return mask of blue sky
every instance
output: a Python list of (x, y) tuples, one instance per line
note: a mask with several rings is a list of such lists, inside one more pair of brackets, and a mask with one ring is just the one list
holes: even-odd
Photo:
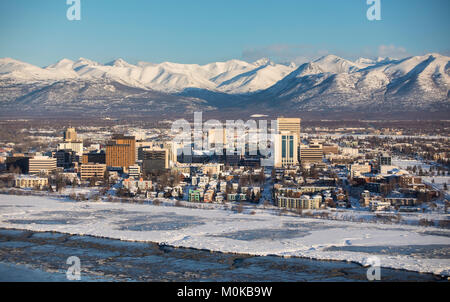
[(299, 62), (330, 53), (352, 59), (361, 56), (369, 57), (384, 56), (400, 57), (431, 52), (450, 54), (450, 17), (450, 0), (381, 0), (381, 21), (368, 21), (366, 17), (368, 6), (365, 0), (221, 0), (166, 0), (162, 1), (142, 0), (81, 0), (81, 21), (68, 21), (66, 17), (68, 6), (65, 0), (0, 0), (0, 57), (10, 57), (37, 65), (44, 66), (63, 58), (75, 59), (84, 57), (104, 63), (120, 57), (132, 63), (139, 61), (157, 62), (204, 63), (234, 59), (252, 61), (265, 56), (279, 62), (295, 61)]

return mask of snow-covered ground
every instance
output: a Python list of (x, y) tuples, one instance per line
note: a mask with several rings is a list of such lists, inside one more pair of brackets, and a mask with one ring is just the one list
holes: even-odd
[(411, 167), (412, 168), (415, 166), (417, 166), (417, 168), (421, 167), (422, 169), (428, 171), (430, 167), (430, 165), (417, 160), (409, 159), (401, 159), (395, 158), (397, 159), (392, 159), (392, 165), (394, 165), (399, 167), (402, 169), (407, 169), (407, 167)]
[(432, 185), (435, 189), (440, 190), (444, 190), (444, 184), (447, 184), (447, 188), (446, 193), (449, 194), (450, 192), (449, 188), (450, 186), (450, 176), (426, 176), (421, 179), (426, 183)]
[(263, 255), (297, 256), (321, 259), (354, 261), (363, 264), (371, 257), (378, 256), (382, 267), (387, 267), (422, 272), (428, 272), (450, 276), (450, 230), (435, 228), (404, 225), (390, 225), (313, 219), (288, 216), (278, 216), (268, 211), (258, 210), (252, 215), (217, 209), (204, 210), (179, 207), (100, 202), (76, 202), (51, 197), (0, 195), (0, 227), (23, 229), (38, 231), (53, 231), (73, 234), (88, 235), (135, 241), (148, 241), (183, 247), (187, 247), (217, 251)]

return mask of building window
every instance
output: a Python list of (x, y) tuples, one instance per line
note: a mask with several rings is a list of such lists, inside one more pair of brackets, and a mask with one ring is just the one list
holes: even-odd
[(289, 139), (289, 154), (290, 152), (289, 157), (291, 157), (292, 159), (294, 152), (294, 147), (293, 136), (290, 136)]

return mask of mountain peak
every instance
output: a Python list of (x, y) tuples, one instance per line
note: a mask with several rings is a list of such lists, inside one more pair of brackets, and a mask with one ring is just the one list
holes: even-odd
[(258, 66), (273, 65), (273, 62), (268, 58), (262, 58), (258, 60), (253, 63), (254, 65)]
[(69, 59), (65, 58), (64, 58), (53, 64), (52, 64), (46, 67), (46, 69), (55, 68), (72, 68), (72, 67), (75, 62)]
[(322, 56), (314, 61), (315, 62), (325, 61), (340, 60), (345, 60), (342, 58), (332, 54), (329, 54), (327, 55)]
[(335, 55), (326, 55), (312, 62), (313, 63), (318, 65), (324, 72), (339, 73), (346, 73), (354, 71), (359, 69), (359, 68), (356, 63), (350, 61), (342, 58)]
[(105, 64), (105, 65), (109, 66), (118, 67), (128, 67), (133, 66), (121, 58), (119, 58), (117, 59), (112, 61)]
[(82, 57), (80, 57), (75, 63), (75, 64), (92, 65), (98, 65), (100, 64), (96, 62)]
[(0, 58), (0, 62), (7, 63), (24, 63), (22, 62), (17, 60), (9, 57), (3, 57), (5, 58)]

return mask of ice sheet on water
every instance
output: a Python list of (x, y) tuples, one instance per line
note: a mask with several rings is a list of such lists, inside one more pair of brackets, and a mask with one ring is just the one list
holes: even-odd
[(50, 232), (43, 232), (41, 233), (35, 233), (31, 236), (34, 238), (45, 239), (56, 239), (61, 238), (67, 235), (65, 234)]
[(67, 219), (62, 218), (60, 219), (12, 219), (4, 221), (13, 224), (22, 224), (20, 225), (29, 224), (35, 224), (52, 225), (56, 225), (75, 224), (79, 224), (83, 222), (83, 220), (67, 218)]
[(77, 256), (81, 258), (88, 257), (96, 257), (97, 259), (104, 258), (119, 256), (120, 254), (119, 252), (109, 251), (102, 249), (97, 250), (93, 248), (86, 249), (77, 247), (78, 246), (70, 247), (63, 247), (51, 244), (42, 244), (44, 245), (32, 246), (29, 250), (33, 252), (44, 252), (49, 254), (49, 255), (53, 254), (64, 255), (68, 257), (71, 256)]
[(209, 235), (212, 237), (220, 237), (238, 240), (248, 241), (264, 239), (273, 240), (285, 239), (300, 238), (310, 235), (312, 230), (322, 230), (331, 229), (332, 227), (321, 222), (304, 222), (300, 223), (286, 222), (282, 224), (282, 228), (271, 229), (265, 228), (256, 229), (248, 230), (243, 230), (232, 232), (213, 235)]
[(189, 227), (201, 225), (205, 224), (205, 220), (201, 218), (194, 216), (178, 215), (174, 213), (165, 213), (161, 214), (149, 214), (134, 216), (128, 218), (122, 221), (116, 223), (119, 230), (144, 231), (176, 230), (184, 229)]
[(422, 258), (435, 259), (450, 259), (450, 245), (406, 245), (404, 246), (340, 246), (336, 246), (328, 247), (323, 250), (328, 251), (340, 251), (361, 252), (370, 254), (387, 255), (397, 256), (398, 255), (412, 255), (417, 256)]
[(67, 238), (67, 241), (73, 241), (89, 243), (99, 246), (105, 246), (105, 248), (111, 247), (122, 248), (128, 248), (128, 249), (140, 247), (143, 248), (149, 247), (153, 243), (143, 242), (134, 242), (117, 240), (113, 240), (106, 238), (88, 237), (86, 236), (74, 235)]
[[(363, 257), (367, 256), (367, 252), (339, 251), (326, 251), (322, 249), (329, 246), (339, 246), (349, 239), (354, 246), (406, 246), (410, 245), (425, 246), (432, 244), (447, 245), (450, 230), (404, 225), (384, 225), (372, 223), (359, 223), (286, 216), (275, 216), (269, 211), (261, 211), (251, 215), (216, 209), (208, 210), (177, 207), (99, 202), (95, 203), (78, 203), (58, 200), (46, 197), (0, 195), (0, 204), (12, 204), (32, 206), (32, 210), (10, 212), (0, 211), (0, 226), (7, 228), (21, 228), (36, 231), (54, 231), (76, 235), (90, 235), (135, 241), (165, 242), (170, 245), (225, 252), (264, 255), (298, 256), (319, 259), (329, 259), (361, 262)], [(383, 261), (383, 267), (398, 268), (424, 272), (440, 272), (450, 267), (449, 259), (425, 258), (413, 252), (409, 255), (387, 256)], [(90, 243), (85, 246), (97, 250), (105, 249), (106, 245), (99, 243)], [(51, 239), (49, 244), (58, 244), (61, 240)], [(443, 234), (426, 234), (425, 231), (442, 232)], [(147, 249), (158, 249), (157, 245), (149, 245)], [(30, 236), (24, 231), (20, 237)], [(116, 251), (123, 249), (118, 247), (112, 247)]]
[(5, 242), (0, 242), (0, 248), (21, 248), (26, 247), (31, 245), (30, 243), (22, 242), (11, 241), (7, 241)]
[(1, 230), (0, 231), (0, 236), (19, 236), (23, 235), (27, 233), (27, 231), (19, 230), (8, 229), (8, 230), (3, 229)]
[(6, 204), (2, 204), (4, 205), (0, 205), (0, 208), (32, 208), (32, 206), (24, 205), (20, 205)]

